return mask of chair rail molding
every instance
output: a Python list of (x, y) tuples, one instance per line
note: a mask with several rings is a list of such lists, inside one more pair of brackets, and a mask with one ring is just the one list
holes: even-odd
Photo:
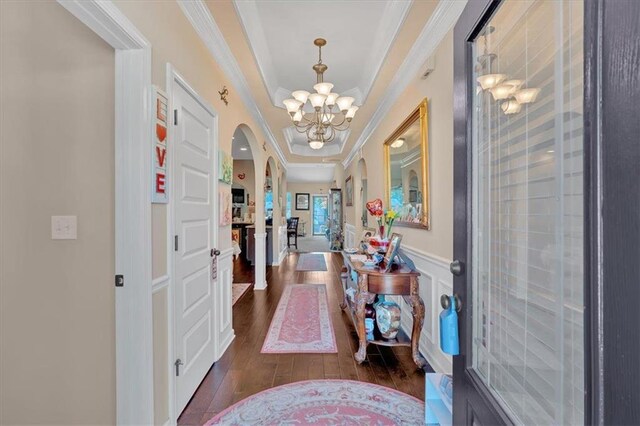
[(368, 140), (392, 107), (408, 84), (420, 71), (427, 60), (434, 52), (444, 37), (451, 29), (466, 6), (467, 0), (450, 1), (446, 0), (439, 2), (430, 18), (427, 22), (405, 58), (378, 104), (377, 108), (344, 161), (343, 165), (346, 169), (356, 156), (361, 148)]
[(151, 160), (152, 120), (148, 106), (151, 96), (151, 45), (130, 21), (110, 0), (57, 0), (61, 5), (115, 49), (115, 269), (114, 274), (124, 274), (125, 285), (115, 289), (116, 424), (152, 424), (154, 420), (153, 376), (152, 272), (151, 267), (151, 193), (148, 172), (152, 168)]
[[(451, 374), (452, 368), (452, 357), (440, 351), (439, 332), (439, 314), (441, 310), (439, 302), (440, 294), (453, 294), (453, 277), (449, 270), (450, 260), (433, 255), (412, 247), (403, 245), (399, 250), (412, 259), (417, 269), (421, 274), (419, 278), (420, 286), (420, 294), (425, 304), (425, 318), (420, 340), (420, 351), (430, 364), (437, 372)], [(401, 325), (404, 331), (410, 336), (412, 327), (411, 309), (400, 296), (393, 299), (401, 305), (402, 311)]]
[(256, 122), (262, 129), (268, 142), (275, 152), (284, 168), (286, 169), (288, 164), (285, 156), (268, 124), (264, 118), (253, 96), (245, 76), (208, 8), (203, 0), (178, 0), (179, 6), (225, 74), (239, 94), (245, 105)]

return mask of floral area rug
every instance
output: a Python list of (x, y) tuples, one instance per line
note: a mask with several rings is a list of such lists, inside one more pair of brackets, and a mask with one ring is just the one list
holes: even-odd
[(233, 283), (232, 286), (232, 305), (236, 305), (235, 304), (246, 292), (252, 285), (251, 283)]
[(424, 425), (424, 402), (404, 393), (388, 388), (368, 383), (346, 380), (311, 380), (293, 383), (269, 389), (240, 401), (212, 418), (206, 425), (351, 425)]

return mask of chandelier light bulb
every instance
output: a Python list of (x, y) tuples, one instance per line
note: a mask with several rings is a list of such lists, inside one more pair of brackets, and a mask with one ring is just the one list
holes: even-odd
[(501, 104), (501, 108), (506, 115), (514, 114), (520, 112), (521, 108), (521, 106), (516, 100), (512, 99), (505, 101)]
[(299, 123), (302, 119), (303, 115), (303, 111), (301, 110), (300, 110), (296, 112), (292, 118), (292, 121), (295, 123)]
[(500, 84), (500, 85), (493, 87), (490, 91), (495, 101), (506, 99), (512, 96), (516, 92), (516, 87), (512, 85), (508, 84)]
[(292, 95), (295, 99), (303, 104), (305, 104), (307, 100), (310, 93), (304, 90), (298, 90), (293, 92), (292, 91)]
[(324, 144), (324, 142), (320, 140), (310, 140), (309, 143), (309, 145), (312, 149), (317, 150), (322, 148)]
[(398, 138), (398, 139), (391, 143), (391, 147), (394, 148), (399, 148), (404, 145), (405, 139), (403, 138)]
[(351, 121), (359, 108), (358, 106), (351, 106), (347, 111), (346, 115), (345, 115), (347, 120)]
[(487, 90), (493, 88), (507, 78), (507, 75), (503, 74), (487, 74), (477, 78), (478, 83), (480, 84), (483, 90)]
[(335, 105), (336, 101), (336, 100), (339, 96), (339, 94), (337, 93), (329, 93), (327, 96), (325, 103), (328, 107), (331, 107)]
[(331, 93), (331, 91), (334, 86), (332, 83), (326, 82), (322, 82), (313, 86), (317, 93), (327, 96)]
[(297, 112), (302, 104), (303, 103), (295, 99), (287, 99), (283, 101), (283, 102), (289, 114), (292, 116)]
[(341, 97), (337, 98), (336, 102), (341, 112), (346, 113), (352, 105), (355, 100), (353, 97)]
[(526, 89), (522, 89), (518, 91), (514, 94), (516, 101), (520, 104), (525, 104), (530, 103), (535, 101), (540, 91), (540, 88), (528, 88)]
[(324, 103), (327, 96), (322, 94), (316, 93), (314, 93), (309, 95), (309, 100), (312, 106), (318, 111), (321, 109)]

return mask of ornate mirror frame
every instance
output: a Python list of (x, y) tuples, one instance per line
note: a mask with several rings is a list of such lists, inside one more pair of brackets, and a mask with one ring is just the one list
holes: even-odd
[(383, 147), (384, 151), (383, 155), (384, 159), (385, 183), (385, 205), (390, 208), (391, 180), (390, 145), (404, 134), (409, 127), (419, 120), (420, 126), (421, 164), (422, 183), (421, 187), (422, 195), (422, 216), (419, 223), (396, 220), (393, 225), (430, 230), (429, 178), (428, 115), (428, 100), (426, 97), (419, 105), (403, 122), (385, 141)]

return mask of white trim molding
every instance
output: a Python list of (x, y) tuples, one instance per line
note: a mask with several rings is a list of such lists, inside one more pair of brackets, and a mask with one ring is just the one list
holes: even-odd
[(254, 99), (250, 88), (242, 70), (225, 40), (223, 35), (203, 0), (178, 0), (179, 6), (226, 75), (238, 93), (257, 124), (261, 127), (268, 142), (275, 152), (284, 168), (286, 169), (288, 162), (274, 135)]
[[(266, 290), (267, 286), (266, 277), (266, 251), (265, 247), (266, 241), (266, 233), (260, 233), (256, 232), (254, 235), (256, 251), (255, 249), (255, 259), (254, 280), (255, 278), (254, 290)], [(258, 247), (262, 247), (264, 249), (259, 250)]]
[(356, 227), (353, 225), (348, 223), (344, 223), (344, 247), (346, 248), (350, 248), (355, 247), (356, 241)]
[(115, 49), (115, 274), (123, 274), (124, 286), (115, 289), (116, 420), (118, 424), (154, 424), (153, 369), (152, 280), (151, 259), (151, 197), (150, 180), (152, 128), (150, 101), (151, 97), (151, 45), (127, 18), (111, 1), (97, 0), (58, 0), (60, 4)]
[(444, 37), (457, 21), (468, 0), (441, 0), (438, 4), (405, 58), (378, 104), (379, 105), (343, 163), (346, 170), (361, 148), (369, 139), (407, 86), (410, 81), (419, 74), (428, 58), (433, 54)]

